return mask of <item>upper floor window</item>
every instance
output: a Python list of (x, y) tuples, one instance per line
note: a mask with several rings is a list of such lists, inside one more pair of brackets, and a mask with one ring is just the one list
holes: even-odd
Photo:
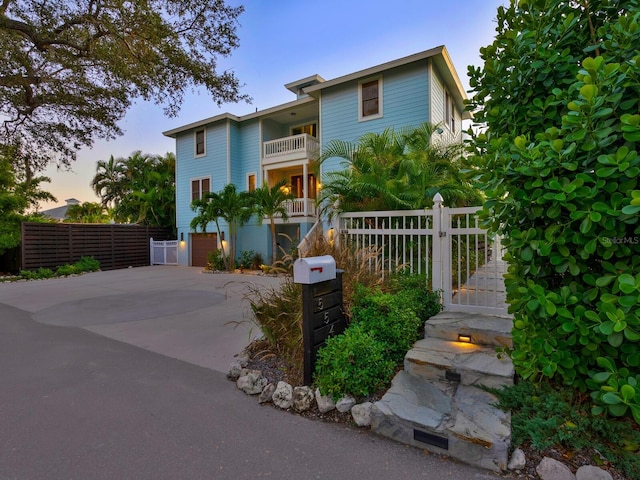
[(291, 128), (291, 135), (296, 135), (305, 133), (317, 138), (317, 123), (312, 123), (310, 124), (296, 126)]
[(359, 121), (367, 120), (381, 117), (383, 113), (382, 110), (382, 76), (374, 79), (368, 79), (359, 83), (358, 93), (359, 99)]
[(193, 179), (191, 182), (191, 202), (204, 198), (206, 194), (210, 192), (210, 177), (202, 177), (204, 178)]
[(451, 131), (455, 133), (456, 127), (455, 108), (455, 104), (452, 97), (449, 92), (445, 90), (444, 105), (445, 119), (445, 123), (451, 130)]
[(204, 156), (206, 153), (205, 128), (195, 131), (195, 156)]

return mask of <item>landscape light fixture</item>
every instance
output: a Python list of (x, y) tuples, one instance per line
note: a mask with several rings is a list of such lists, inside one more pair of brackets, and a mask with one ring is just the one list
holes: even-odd
[(458, 341), (461, 342), (467, 343), (471, 343), (471, 336), (469, 335), (462, 334), (458, 334)]

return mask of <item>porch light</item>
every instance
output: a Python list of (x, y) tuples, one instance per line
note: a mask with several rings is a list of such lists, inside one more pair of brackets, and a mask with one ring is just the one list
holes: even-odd
[(180, 242), (183, 243), (184, 243), (184, 232), (181, 232), (180, 237)]
[(458, 334), (458, 341), (460, 342), (467, 343), (471, 343), (471, 337), (470, 335)]
[(220, 234), (220, 238), (223, 243), (225, 240), (225, 235), (224, 231), (221, 231)]

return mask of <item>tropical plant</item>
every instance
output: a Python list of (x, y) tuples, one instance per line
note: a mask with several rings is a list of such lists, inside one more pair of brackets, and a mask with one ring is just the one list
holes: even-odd
[(287, 180), (283, 179), (272, 186), (264, 185), (252, 192), (255, 209), (259, 222), (262, 223), (264, 217), (269, 218), (272, 243), (272, 250), (271, 265), (277, 260), (277, 242), (275, 220), (276, 217), (280, 217), (285, 223), (288, 219), (288, 214), (286, 206), (286, 201), (293, 199), (293, 194), (284, 190)]
[(135, 223), (145, 225), (155, 225), (164, 226), (175, 231), (175, 157), (174, 153), (168, 153), (164, 156), (145, 154), (139, 151), (135, 151), (129, 157), (115, 159), (112, 155), (108, 161), (98, 161), (96, 169), (96, 174), (91, 183), (93, 189), (101, 198), (102, 206), (112, 206), (111, 210), (114, 220), (124, 223)]
[(65, 215), (65, 222), (86, 223), (109, 223), (110, 218), (101, 204), (94, 202), (84, 202), (81, 204), (77, 204), (69, 206)]
[(237, 235), (238, 228), (248, 222), (254, 212), (252, 195), (248, 192), (238, 192), (235, 184), (227, 184), (220, 192), (208, 192), (203, 198), (192, 203), (191, 208), (198, 213), (191, 219), (190, 228), (195, 231), (199, 229), (205, 233), (209, 223), (215, 223), (219, 239), (222, 239), (221, 221), (225, 222), (229, 230), (229, 251), (225, 252), (224, 242), (221, 242), (223, 259), (227, 270), (232, 270), (235, 266)]
[(407, 127), (397, 130), (389, 128), (380, 133), (366, 133), (355, 143), (336, 140), (329, 142), (323, 150), (319, 163), (323, 163), (329, 159), (338, 158), (343, 160), (343, 170), (325, 172), (320, 202), (336, 211), (364, 211), (426, 208), (432, 204), (432, 197), (437, 191), (442, 194), (447, 205), (455, 206), (480, 204), (483, 197), (461, 174), (466, 165), (461, 144), (450, 145), (437, 138), (438, 125), (424, 123), (414, 127)]
[(503, 235), (509, 264), (505, 284), (514, 322), (512, 359), (519, 375), (532, 381), (554, 381), (578, 390), (591, 392), (594, 414), (631, 415), (640, 424), (640, 309), (640, 218), (632, 200), (640, 178), (640, 117), (638, 110), (640, 95), (640, 1), (596, 0), (569, 2), (512, 1), (508, 8), (499, 7), (497, 35), (493, 44), (481, 50), (484, 68), (470, 68), (471, 85), (476, 92), (470, 104), (476, 120), (486, 123), (484, 130), (473, 131), (480, 177), (488, 196), (484, 217), (489, 229)]

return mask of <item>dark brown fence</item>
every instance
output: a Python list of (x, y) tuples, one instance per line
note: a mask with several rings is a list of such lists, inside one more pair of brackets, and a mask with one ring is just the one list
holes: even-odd
[(51, 268), (74, 263), (84, 256), (91, 256), (100, 262), (101, 270), (107, 270), (150, 265), (150, 237), (160, 241), (170, 239), (170, 232), (161, 227), (129, 225), (56, 223), (38, 223), (24, 222), (22, 228), (21, 268), (27, 270), (37, 269), (41, 267)]

